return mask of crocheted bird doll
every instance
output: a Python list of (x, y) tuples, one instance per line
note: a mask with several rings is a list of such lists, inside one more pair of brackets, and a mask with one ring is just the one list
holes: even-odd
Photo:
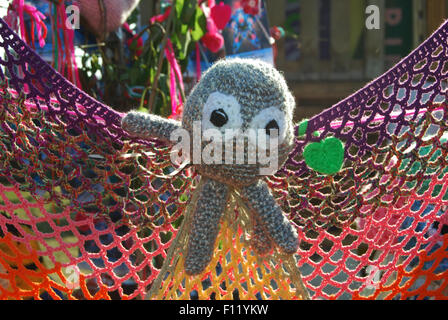
[[(202, 185), (195, 207), (190, 228), (184, 268), (188, 275), (199, 275), (211, 261), (221, 219), (232, 191), (238, 192), (249, 209), (254, 224), (251, 245), (254, 251), (260, 255), (266, 255), (275, 247), (288, 254), (296, 253), (298, 246), (298, 237), (296, 229), (284, 214), (274, 198), (264, 178), (266, 174), (261, 169), (268, 167), (267, 163), (254, 156), (255, 147), (265, 147), (267, 154), (274, 155), (279, 169), (286, 160), (294, 145), (294, 128), (292, 120), (295, 102), (282, 75), (272, 66), (259, 60), (243, 59), (231, 59), (218, 61), (207, 71), (193, 89), (185, 104), (182, 122), (166, 119), (155, 115), (133, 112), (128, 113), (122, 120), (122, 128), (134, 137), (146, 139), (157, 138), (164, 142), (174, 144), (170, 136), (177, 130), (185, 130), (192, 138), (198, 129), (206, 136), (206, 132), (220, 133), (224, 138), (215, 142), (215, 146), (222, 143), (223, 147), (214, 149), (213, 158), (222, 160), (221, 162), (193, 161), (192, 165), (202, 177)], [(210, 142), (204, 139), (199, 142), (193, 140), (193, 144), (201, 147), (202, 151), (210, 147)], [(276, 141), (276, 149), (268, 148), (268, 141)], [(253, 139), (247, 132), (258, 132), (257, 139)], [(242, 148), (235, 147), (242, 137)], [(223, 148), (230, 142), (234, 149)], [(226, 150), (218, 155), (218, 150)]]

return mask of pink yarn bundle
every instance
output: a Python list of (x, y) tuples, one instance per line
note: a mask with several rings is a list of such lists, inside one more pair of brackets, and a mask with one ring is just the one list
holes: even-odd
[[(137, 6), (141, 0), (78, 0), (80, 8), (81, 14), (88, 24), (92, 32), (98, 35), (110, 32), (120, 27), (127, 19), (132, 12)], [(100, 1), (103, 1), (104, 5), (104, 14), (102, 11)], [(107, 19), (104, 23), (103, 16)], [(105, 22), (105, 28), (103, 27)]]

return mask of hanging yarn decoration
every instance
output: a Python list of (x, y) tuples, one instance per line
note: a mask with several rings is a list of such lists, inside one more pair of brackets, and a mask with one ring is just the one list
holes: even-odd
[(162, 23), (163, 22), (166, 20), (167, 20), (171, 13), (171, 6), (167, 7), (163, 14), (157, 15), (150, 18), (150, 23), (153, 24), (156, 22)]
[[(37, 30), (38, 40), (40, 47), (44, 47), (45, 43), (45, 39), (47, 35), (47, 29), (45, 24), (43, 20), (46, 19), (45, 15), (39, 11), (32, 5), (27, 3), (23, 0), (14, 0), (11, 5), (8, 9), (8, 15), (15, 15), (18, 19), (19, 24), (20, 28), (20, 33), (23, 39), (34, 46), (35, 38), (35, 32)], [(25, 19), (24, 15), (26, 12), (31, 18), (31, 29), (28, 35), (25, 25)], [(14, 20), (13, 18), (10, 20)]]
[[(73, 83), (79, 87), (81, 83), (79, 78), (78, 69), (75, 56), (74, 39), (74, 29), (69, 27), (70, 26), (66, 23), (68, 19), (64, 0), (56, 4), (50, 2), (50, 23), (52, 30), (54, 53), (54, 67), (68, 79)], [(14, 0), (8, 10), (8, 14), (6, 20), (13, 30), (19, 30), (22, 38), (26, 43), (34, 47), (35, 43), (35, 33), (37, 32), (39, 46), (43, 48), (47, 40), (47, 27), (44, 21), (48, 18), (33, 6), (27, 3), (23, 0)], [(30, 30), (28, 31), (25, 24), (25, 13), (30, 16)]]
[(213, 6), (209, 4), (210, 10), (210, 16), (213, 20), (218, 30), (223, 30), (227, 25), (231, 17), (232, 13), (231, 6), (227, 5), (222, 2), (221, 1), (218, 5), (214, 4)]
[(85, 18), (91, 32), (98, 36), (102, 36), (117, 29), (124, 24), (132, 12), (139, 4), (140, 0), (78, 0), (82, 16)]
[(179, 83), (180, 89), (183, 93), (185, 91), (181, 69), (175, 57), (173, 46), (171, 40), (167, 38), (167, 44), (165, 48), (165, 53), (170, 69), (170, 94), (172, 106), (172, 112), (170, 118), (174, 119), (178, 119), (181, 117), (183, 101), (180, 92), (177, 92), (177, 80)]
[[(188, 276), (183, 272), (194, 208), (190, 203), (195, 203), (206, 186), (200, 182), (195, 168), (178, 168), (171, 162), (167, 145), (157, 138), (143, 139), (130, 136), (121, 126), (123, 115), (100, 103), (81, 91), (47, 64), (0, 19), (0, 45), (6, 57), (0, 57), (1, 92), (0, 102), (0, 298), (5, 299), (50, 298), (57, 299), (127, 299), (140, 298), (163, 299), (361, 299), (446, 299), (448, 295), (448, 233), (447, 128), (446, 85), (447, 77), (448, 23), (444, 24), (427, 40), (395, 67), (354, 94), (294, 129), (294, 146), (285, 163), (275, 175), (262, 179), (268, 186), (273, 197), (297, 233), (300, 242), (295, 255), (287, 255), (276, 249), (266, 256), (253, 251), (255, 245), (262, 254), (270, 245), (265, 232), (238, 190), (230, 191), (220, 223), (211, 260), (199, 276)], [(332, 137), (339, 139), (344, 147), (344, 159), (340, 170), (333, 175), (322, 174), (307, 165), (303, 155), (305, 147)], [(77, 269), (79, 278), (69, 277)], [(27, 268), (32, 262), (35, 270)]]
[(206, 34), (202, 37), (201, 41), (211, 52), (216, 53), (224, 46), (224, 39), (220, 31), (225, 28), (227, 24), (231, 17), (231, 6), (221, 4), (217, 6), (214, 1), (208, 0), (208, 8), (203, 2), (201, 7), (206, 17), (207, 25), (207, 30)]
[(53, 12), (52, 21), (55, 53), (54, 58), (55, 65), (58, 71), (78, 87), (81, 87), (81, 83), (78, 70), (75, 54), (74, 40), (76, 31), (67, 24), (68, 19), (66, 7), (64, 1), (62, 1), (57, 4), (50, 4), (50, 8)]
[(260, 49), (260, 40), (257, 36), (256, 31), (257, 26), (263, 30), (263, 34), (269, 39), (269, 36), (257, 17), (251, 14), (247, 14), (242, 8), (237, 8), (234, 13), (230, 20), (229, 26), (232, 31), (234, 35), (234, 41), (232, 47), (232, 54), (238, 53), (244, 42), (247, 41), (256, 49)]
[(344, 159), (344, 147), (342, 143), (338, 138), (330, 137), (318, 143), (312, 143), (306, 146), (303, 152), (303, 156), (307, 165), (311, 168), (318, 172), (322, 174), (328, 175), (332, 175), (340, 171), (342, 167)]
[(272, 45), (274, 58), (274, 61), (276, 61), (278, 55), (278, 51), (277, 42), (282, 38), (285, 36), (285, 32), (283, 28), (277, 26), (273, 26), (270, 30), (270, 34), (272, 38), (275, 41), (272, 41)]
[(124, 23), (123, 26), (124, 30), (126, 30), (132, 36), (131, 38), (127, 40), (127, 44), (130, 49), (134, 43), (136, 48), (135, 51), (135, 53), (137, 57), (141, 56), (141, 55), (143, 51), (144, 42), (141, 36), (140, 36), (133, 31), (131, 29), (128, 23)]
[(260, 13), (261, 9), (261, 0), (241, 0), (241, 6), (246, 14), (253, 15), (257, 15)]

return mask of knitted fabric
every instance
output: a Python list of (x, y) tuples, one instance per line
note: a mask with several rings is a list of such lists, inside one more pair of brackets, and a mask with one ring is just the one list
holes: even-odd
[[(224, 137), (226, 129), (239, 129), (245, 132), (249, 129), (257, 130), (264, 129), (265, 123), (259, 128), (252, 125), (254, 118), (265, 110), (273, 107), (284, 115), (284, 136), (278, 147), (278, 167), (282, 166), (292, 148), (293, 142), (293, 131), (292, 120), (295, 101), (283, 77), (276, 69), (264, 62), (250, 59), (233, 59), (219, 61), (206, 71), (202, 76), (201, 80), (193, 89), (186, 102), (182, 122), (183, 127), (188, 130), (190, 136), (194, 136), (193, 126), (196, 121), (205, 122), (203, 110), (210, 96), (217, 93), (236, 99), (239, 111), (234, 114), (230, 112), (225, 105), (218, 105), (230, 115), (229, 125), (233, 117), (240, 119), (235, 126), (223, 126), (220, 130)], [(247, 158), (241, 166), (235, 159), (237, 153), (234, 149), (232, 163), (221, 165), (198, 165), (198, 172), (213, 179), (217, 179), (222, 182), (238, 186), (246, 186), (256, 182), (260, 177), (260, 164), (248, 164)], [(247, 143), (244, 148), (244, 155), (248, 155)], [(267, 119), (273, 119), (270, 111), (266, 116)], [(203, 147), (210, 142), (203, 141)], [(223, 153), (223, 164), (225, 161), (225, 153)]]
[(200, 274), (210, 262), (212, 258), (216, 239), (219, 232), (220, 221), (222, 217), (227, 204), (229, 191), (227, 186), (207, 178), (202, 188), (201, 188), (192, 222), (190, 228), (190, 239), (188, 246), (185, 265), (185, 269), (188, 274)]
[[(446, 99), (447, 77), (448, 23), (444, 25), (397, 66), (350, 97), (309, 120), (305, 136), (296, 136), (294, 150), (279, 174), (265, 179), (282, 210), (296, 223), (300, 244), (296, 257), (285, 257), (275, 251), (263, 257), (254, 253), (247, 244), (254, 239), (246, 231), (252, 224), (240, 195), (232, 191), (217, 238), (212, 259), (201, 276), (189, 277), (183, 271), (188, 233), (179, 229), (180, 222), (189, 218), (187, 200), (195, 197), (196, 177), (194, 171), (186, 170), (174, 175), (167, 148), (155, 139), (147, 140), (132, 138), (121, 127), (121, 115), (81, 92), (47, 65), (0, 20), (0, 44), (8, 57), (0, 58), (1, 76), (5, 80), (0, 97), (0, 299), (18, 299), (50, 297), (54, 299), (101, 299), (145, 297), (151, 287), (150, 297), (157, 299), (303, 299), (308, 295), (314, 299), (444, 299), (448, 298), (447, 172), (447, 114)], [(303, 149), (311, 143), (320, 142), (327, 137), (336, 137), (344, 143), (344, 164), (335, 176), (323, 176), (308, 167), (302, 156)], [(79, 267), (79, 275), (73, 279), (68, 270)]]
[[(78, 1), (80, 8), (81, 14), (88, 24), (93, 33), (99, 35), (113, 31), (120, 27), (127, 19), (132, 12), (137, 6), (141, 0), (102, 0), (104, 4), (104, 11), (100, 5), (99, 0), (80, 0)], [(103, 17), (105, 17), (105, 22)]]
[[(263, 227), (267, 229), (268, 233), (284, 252), (291, 254), (297, 252), (298, 244), (297, 232), (292, 227), (287, 218), (283, 214), (280, 207), (276, 203), (271, 194), (268, 187), (265, 182), (260, 181), (255, 184), (242, 189), (242, 197), (250, 204), (248, 205), (255, 213), (255, 219), (259, 222), (261, 221)], [(269, 244), (265, 244), (263, 247), (267, 246)]]
[[(262, 173), (260, 169), (263, 165), (256, 155), (268, 145), (257, 140), (261, 138), (255, 134), (252, 139), (243, 133), (250, 129), (266, 137), (269, 125), (276, 127), (280, 148), (280, 157), (275, 155), (274, 146), (269, 150), (274, 166), (278, 165), (279, 157), (283, 163), (292, 147), (293, 136), (291, 119), (294, 108), (294, 102), (283, 78), (271, 65), (255, 60), (233, 60), (216, 62), (199, 82), (187, 100), (185, 112), (182, 123), (189, 135), (188, 143), (193, 155), (190, 160), (196, 170), (204, 177), (204, 186), (200, 191), (197, 203), (190, 203), (195, 206), (185, 261), (185, 269), (188, 274), (195, 275), (202, 273), (212, 259), (213, 250), (219, 229), (220, 220), (224, 213), (227, 204), (229, 188), (240, 190), (241, 195), (249, 204), (251, 214), (258, 225), (256, 229), (258, 240), (264, 230), (266, 240), (265, 245), (259, 246), (260, 241), (256, 241), (254, 250), (268, 250), (268, 244), (276, 244), (283, 252), (291, 254), (297, 252), (298, 242), (297, 233), (276, 203), (266, 184), (258, 182)], [(131, 112), (122, 119), (122, 127), (134, 136), (142, 138), (156, 138), (166, 142), (171, 133), (180, 128), (177, 123), (157, 116)], [(211, 129), (219, 136), (210, 149), (217, 154), (218, 164), (207, 163), (208, 159), (195, 160), (194, 149), (198, 149), (199, 153), (204, 154), (209, 148), (210, 141), (204, 142), (202, 136), (206, 136)], [(265, 95), (266, 100), (272, 102), (267, 106), (252, 103), (240, 104), (241, 97), (254, 95), (254, 88)], [(223, 151), (228, 140), (232, 143), (232, 160), (237, 159), (241, 162), (232, 161), (230, 164)], [(228, 80), (227, 85), (223, 85), (217, 90), (213, 83), (221, 83)], [(237, 154), (238, 139), (242, 141), (243, 149)], [(230, 137), (226, 136), (229, 130), (233, 130)], [(205, 102), (198, 105), (200, 99)], [(237, 96), (230, 95), (230, 91)]]
[(154, 115), (149, 115), (141, 113), (135, 112), (129, 112), (126, 118), (123, 118), (122, 122), (122, 126), (124, 130), (128, 132), (134, 136), (142, 138), (151, 137), (157, 137), (161, 141), (167, 143), (171, 141), (171, 133), (175, 130), (181, 128), (181, 123), (175, 120), (167, 119)]

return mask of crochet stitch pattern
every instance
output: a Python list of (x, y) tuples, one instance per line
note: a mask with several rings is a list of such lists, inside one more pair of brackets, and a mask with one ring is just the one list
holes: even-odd
[[(311, 299), (443, 299), (448, 298), (447, 171), (447, 118), (446, 95), (448, 79), (448, 23), (443, 24), (433, 35), (396, 66), (358, 92), (309, 120), (305, 134), (300, 137), (296, 126), (295, 147), (285, 164), (277, 174), (265, 180), (282, 210), (296, 224), (300, 245), (293, 259), (275, 252), (266, 258), (257, 256), (247, 244), (257, 238), (246, 233), (252, 222), (240, 194), (231, 191), (217, 238), (213, 257), (205, 271), (199, 277), (191, 277), (182, 272), (187, 233), (180, 227), (190, 219), (193, 208), (187, 204), (197, 196), (198, 180), (195, 170), (172, 168), (168, 147), (156, 139), (133, 138), (121, 128), (122, 115), (103, 105), (79, 90), (46, 64), (0, 18), (0, 47), (6, 54), (0, 61), (0, 74), (3, 80), (0, 99), (0, 298), (5, 299), (115, 299), (149, 298), (157, 299), (304, 299), (308, 294)], [(302, 155), (304, 148), (311, 143), (320, 142), (329, 137), (340, 139), (344, 145), (344, 162), (338, 174), (325, 176), (309, 169)], [(70, 281), (67, 269), (76, 265), (80, 271), (78, 279)], [(305, 288), (300, 287), (300, 275)]]

